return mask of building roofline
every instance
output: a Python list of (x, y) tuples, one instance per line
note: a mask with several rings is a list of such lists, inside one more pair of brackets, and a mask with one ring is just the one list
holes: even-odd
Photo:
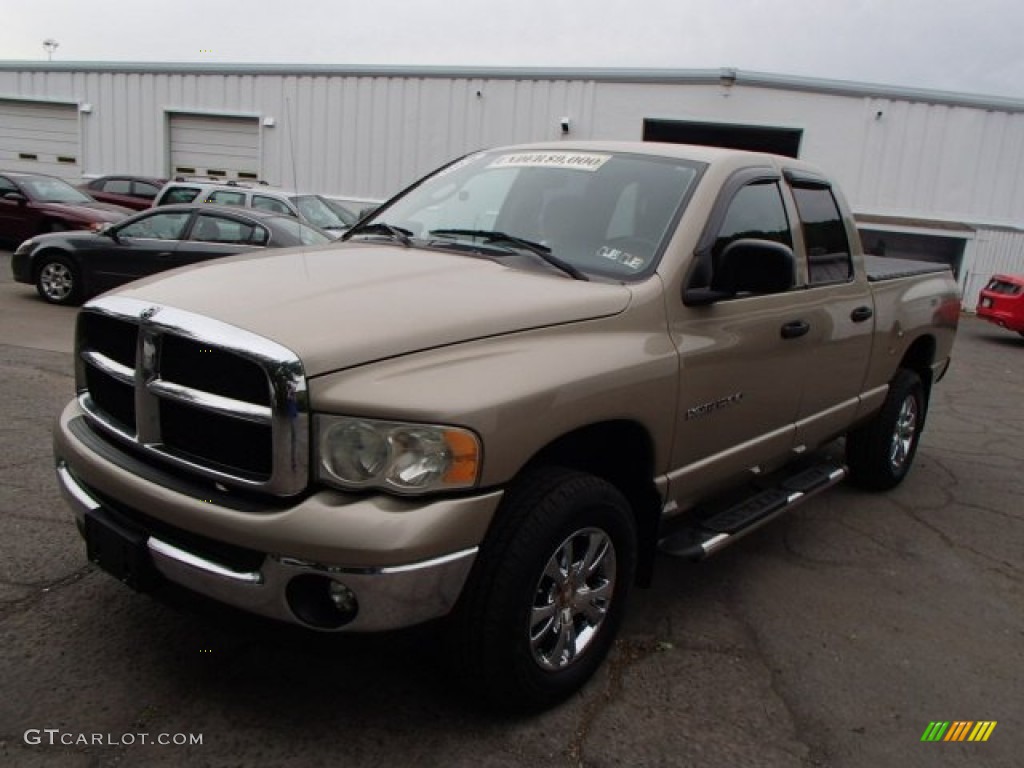
[(567, 67), (480, 67), (391, 65), (280, 64), (256, 63), (68, 61), (51, 62), (0, 60), (0, 71), (65, 72), (94, 72), (152, 74), (396, 77), (482, 79), (588, 80), (600, 82), (659, 84), (720, 84), (726, 87), (735, 85), (857, 97), (878, 98), (977, 108), (1010, 112), (1024, 112), (1024, 99), (871, 83), (784, 75), (727, 68), (713, 69), (593, 68)]

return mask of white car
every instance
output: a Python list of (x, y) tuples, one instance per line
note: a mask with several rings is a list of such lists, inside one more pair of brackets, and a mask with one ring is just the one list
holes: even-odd
[(253, 208), (293, 216), (308, 224), (318, 227), (334, 237), (340, 236), (354, 221), (345, 217), (321, 195), (284, 190), (257, 183), (253, 184), (231, 181), (188, 180), (179, 178), (166, 183), (153, 202), (154, 207), (163, 205), (198, 201), (215, 204)]

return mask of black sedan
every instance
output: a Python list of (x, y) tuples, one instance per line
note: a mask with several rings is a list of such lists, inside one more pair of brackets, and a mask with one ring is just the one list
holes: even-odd
[(322, 244), (332, 240), (327, 234), (292, 217), (258, 210), (200, 204), (182, 204), (147, 210), (95, 233), (69, 232), (39, 235), (22, 243), (12, 256), (12, 271), (16, 281), (35, 285), (42, 299), (55, 304), (75, 304), (95, 294), (154, 273), (210, 259), (267, 248)]

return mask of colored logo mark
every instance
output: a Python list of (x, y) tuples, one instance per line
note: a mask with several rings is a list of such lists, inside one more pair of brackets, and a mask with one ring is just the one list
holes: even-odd
[(957, 742), (982, 742), (988, 740), (997, 724), (997, 721), (934, 721), (929, 723), (921, 737), (921, 742), (934, 742), (938, 741)]

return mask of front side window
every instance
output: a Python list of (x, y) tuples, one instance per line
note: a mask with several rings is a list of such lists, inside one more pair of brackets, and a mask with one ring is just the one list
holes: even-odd
[(853, 275), (850, 249), (845, 227), (836, 202), (828, 186), (816, 185), (811, 186), (793, 185), (792, 190), (801, 222), (807, 252), (809, 283), (814, 284), (848, 281)]
[[(731, 192), (726, 191), (716, 213), (711, 216), (712, 228), (704, 233), (688, 281), (688, 290), (701, 291), (719, 283), (717, 279), (729, 273), (721, 258), (727, 246), (735, 241), (749, 239), (775, 242), (792, 248), (792, 236), (783, 198), (777, 178), (756, 178)], [(747, 269), (753, 269), (754, 265), (747, 264)]]
[(145, 216), (116, 229), (119, 238), (136, 238), (166, 240), (178, 240), (182, 238), (185, 227), (191, 215), (190, 211), (158, 212)]
[(20, 193), (20, 191), (14, 183), (5, 177), (0, 176), (0, 197), (6, 194), (14, 192), (15, 193)]
[(718, 256), (727, 245), (735, 240), (749, 238), (774, 241), (792, 247), (792, 239), (780, 189), (776, 182), (761, 182), (747, 185), (739, 190), (730, 203), (724, 221), (718, 232), (713, 249), (714, 256)]

